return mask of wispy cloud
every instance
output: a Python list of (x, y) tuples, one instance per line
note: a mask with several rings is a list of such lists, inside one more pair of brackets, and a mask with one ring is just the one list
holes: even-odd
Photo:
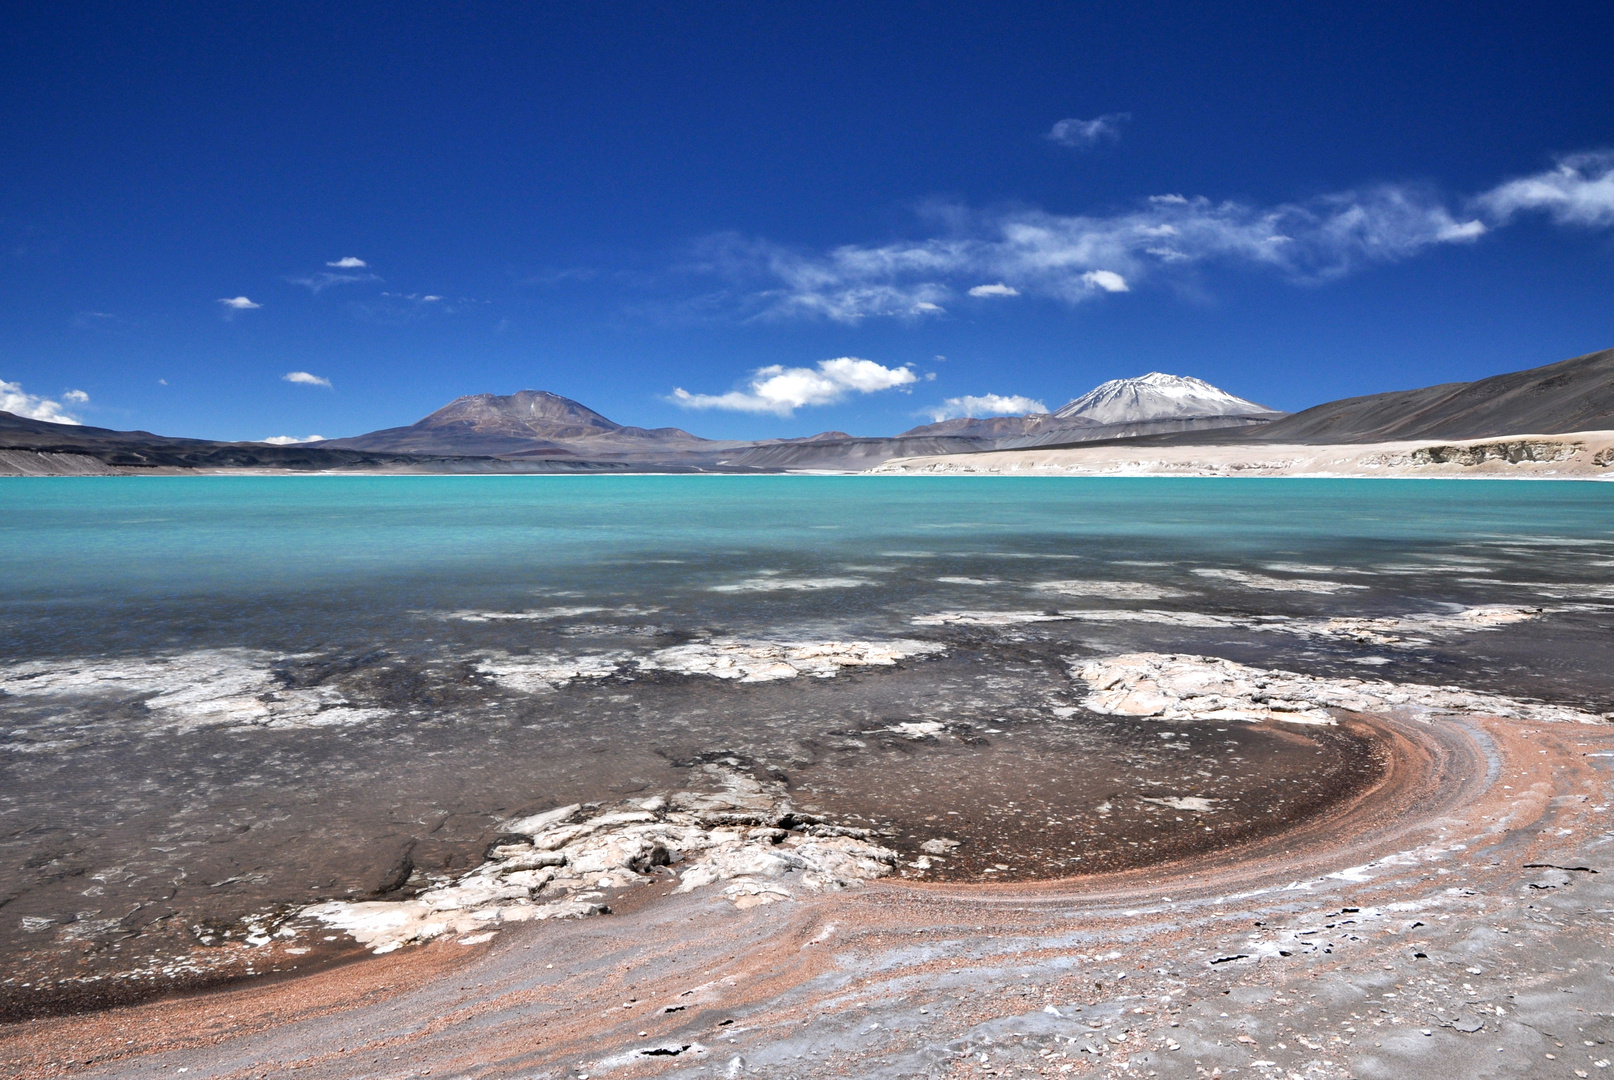
[[(1172, 194), (1153, 196), (1126, 210), (1104, 214), (1058, 214), (1032, 209), (981, 213), (957, 206), (930, 208), (926, 217), (939, 226), (937, 236), (870, 246), (848, 244), (817, 254), (727, 235), (706, 241), (700, 269), (729, 278), (742, 288), (741, 312), (748, 318), (818, 317), (851, 324), (871, 317), (936, 315), (960, 291), (979, 297), (1042, 296), (1075, 305), (1104, 295), (1131, 291), (1152, 278), (1169, 278), (1215, 265), (1272, 270), (1296, 282), (1315, 283), (1340, 277), (1364, 265), (1406, 259), (1432, 247), (1476, 241), (1489, 230), (1480, 218), (1457, 214), (1430, 189), (1413, 185), (1382, 185), (1269, 206)], [(1578, 196), (1577, 207), (1594, 202), (1590, 192)]]
[(347, 256), (336, 260), (328, 261), (325, 265), (329, 267), (343, 269), (356, 269), (367, 268), (368, 264), (365, 260), (351, 256)]
[(1570, 155), (1559, 159), (1556, 168), (1504, 183), (1477, 198), (1476, 203), (1502, 224), (1522, 211), (1544, 211), (1558, 225), (1597, 227), (1614, 225), (1614, 150)]
[(258, 442), (271, 445), (294, 445), (324, 441), (323, 436), (313, 435), (305, 437), (282, 436), (264, 438)]
[[(82, 420), (66, 411), (61, 403), (45, 397), (26, 393), (20, 384), (0, 380), (0, 410), (25, 418), (74, 425), (80, 425)], [(88, 395), (81, 391), (73, 390), (61, 395), (67, 400), (76, 404), (82, 404), (88, 401)]]
[(282, 375), (282, 380), (290, 383), (330, 388), (332, 384), (329, 379), (303, 371), (293, 371)]
[(1131, 291), (1123, 275), (1107, 270), (1093, 270), (1085, 273), (1080, 277), (1083, 283), (1106, 292), (1116, 293)]
[(259, 309), (262, 305), (251, 300), (243, 295), (230, 298), (221, 298), (218, 302), (229, 312)]
[(382, 280), (379, 275), (372, 273), (341, 273), (326, 271), (315, 273), (299, 277), (293, 276), (285, 278), (288, 282), (306, 287), (316, 295), (325, 289), (333, 286)]
[(1019, 395), (1001, 395), (989, 393), (977, 396), (968, 395), (947, 399), (938, 406), (925, 411), (935, 423), (956, 417), (985, 417), (1049, 412), (1046, 405), (1039, 400)]
[(796, 408), (836, 403), (855, 393), (866, 394), (910, 385), (918, 381), (918, 376), (908, 367), (889, 368), (870, 360), (850, 356), (821, 361), (813, 368), (773, 365), (756, 370), (745, 388), (718, 395), (692, 394), (680, 387), (673, 391), (670, 400), (686, 408), (727, 410), (790, 416)]
[(1132, 118), (1129, 112), (1107, 114), (1088, 120), (1073, 118), (1061, 119), (1052, 126), (1045, 137), (1049, 140), (1064, 146), (1080, 149), (1088, 149), (1104, 141), (1114, 141), (1120, 138), (1122, 126)]

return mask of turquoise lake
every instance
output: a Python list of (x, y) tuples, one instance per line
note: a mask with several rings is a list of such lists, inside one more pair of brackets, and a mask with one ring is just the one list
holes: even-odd
[[(22, 985), (72, 975), (144, 992), (183, 987), (206, 943), (266, 913), (326, 899), (393, 897), (474, 866), (513, 815), (709, 786), (736, 772), (785, 790), (796, 806), (878, 836), (904, 859), (897, 874), (956, 880), (1057, 876), (1131, 867), (1243, 842), (1323, 812), (1376, 775), (1372, 747), (1351, 730), (1250, 723), (1175, 723), (1093, 712), (1077, 672), (1090, 660), (1132, 653), (1190, 654), (1317, 677), (1456, 687), (1607, 714), (1614, 700), (1614, 484), (1551, 482), (735, 476), (316, 477), (33, 478), (0, 483), (0, 974), (0, 1015), (19, 1017), (59, 1007)], [(1163, 812), (1159, 796), (1211, 801), (1215, 815)], [(922, 854), (941, 829), (959, 845), (946, 856)]]

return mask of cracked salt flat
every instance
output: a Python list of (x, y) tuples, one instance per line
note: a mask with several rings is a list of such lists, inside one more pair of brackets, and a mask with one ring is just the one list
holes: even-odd
[(642, 884), (665, 867), (679, 879), (678, 893), (726, 882), (723, 895), (740, 909), (794, 898), (793, 887), (815, 892), (843, 890), (891, 873), (898, 861), (897, 853), (873, 841), (868, 830), (833, 826), (794, 812), (782, 783), (764, 784), (739, 773), (707, 765), (724, 786), (717, 792), (684, 792), (622, 802), (608, 808), (571, 805), (505, 823), (507, 833), (527, 839), (494, 847), (482, 865), (465, 874), (440, 881), (408, 900), (322, 903), (300, 909), (291, 918), (309, 918), (346, 933), (377, 954), (447, 935), (481, 936), (509, 923), (558, 918), (579, 918), (608, 912), (599, 890)]
[(0, 668), (0, 690), (18, 697), (104, 697), (139, 701), (160, 727), (181, 730), (218, 726), (264, 727), (269, 728), (339, 726), (358, 724), (391, 715), (387, 709), (356, 707), (333, 687), (285, 689), (271, 665), (293, 658), (255, 650), (217, 648), (139, 660), (83, 659), (26, 662)]
[(1491, 630), (1542, 617), (1548, 609), (1507, 605), (1481, 605), (1448, 612), (1426, 612), (1394, 617), (1340, 617), (1321, 619), (1300, 619), (1278, 615), (1228, 615), (1156, 609), (1088, 609), (1044, 611), (948, 611), (911, 617), (912, 624), (923, 626), (972, 625), (981, 626), (1006, 626), (1059, 621), (1154, 624), (1195, 628), (1234, 628), (1287, 633), (1305, 637), (1322, 637), (1378, 645), (1427, 645), (1427, 639), (1405, 636), (1411, 634), (1439, 634)]
[(889, 667), (906, 658), (940, 654), (946, 650), (940, 643), (898, 639), (885, 641), (759, 642), (720, 640), (692, 643), (659, 650), (639, 663), (642, 668), (702, 675), (745, 682), (769, 681), (803, 676), (831, 678), (845, 669), (872, 666)]
[(536, 694), (564, 686), (574, 680), (601, 678), (638, 671), (662, 671), (744, 682), (763, 682), (802, 677), (831, 678), (845, 669), (895, 666), (899, 660), (942, 653), (946, 648), (938, 643), (901, 639), (882, 641), (756, 641), (717, 639), (663, 648), (643, 657), (620, 651), (579, 657), (546, 656), (534, 658), (502, 657), (481, 661), (476, 668), (508, 689)]
[(1082, 705), (1093, 712), (1179, 721), (1195, 720), (1334, 724), (1330, 709), (1412, 715), (1445, 714), (1487, 715), (1544, 722), (1604, 723), (1600, 716), (1579, 710), (1444, 687), (1352, 679), (1330, 679), (1256, 668), (1213, 657), (1136, 652), (1098, 661), (1072, 660), (1073, 674), (1092, 688)]

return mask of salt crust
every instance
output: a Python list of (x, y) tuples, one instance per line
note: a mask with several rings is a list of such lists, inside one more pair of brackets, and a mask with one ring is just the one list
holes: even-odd
[(849, 668), (894, 666), (899, 660), (946, 651), (941, 644), (905, 639), (884, 641), (762, 642), (727, 639), (713, 639), (660, 649), (643, 658), (617, 652), (584, 657), (500, 658), (479, 663), (477, 668), (507, 688), (530, 693), (566, 685), (570, 680), (649, 671), (663, 671), (745, 682), (762, 682), (801, 677), (830, 678)]
[(270, 664), (288, 658), (254, 650), (222, 649), (197, 651), (148, 659), (92, 659), (33, 661), (0, 667), (0, 690), (18, 697), (100, 695), (143, 697), (145, 707), (164, 729), (187, 730), (211, 726), (282, 728), (354, 725), (389, 715), (386, 709), (355, 707), (335, 687), (284, 688)]
[(1282, 722), (1326, 725), (1336, 723), (1330, 710), (1401, 715), (1419, 719), (1438, 714), (1475, 714), (1541, 722), (1605, 723), (1600, 716), (1565, 707), (1534, 703), (1447, 687), (1371, 680), (1322, 678), (1250, 667), (1214, 657), (1152, 653), (1133, 653), (1095, 661), (1071, 659), (1073, 674), (1092, 688), (1082, 705), (1092, 712), (1178, 721), (1213, 721)]
[(968, 625), (1005, 626), (1058, 621), (1149, 623), (1195, 628), (1234, 628), (1276, 632), (1378, 645), (1428, 645), (1428, 635), (1492, 630), (1541, 617), (1552, 609), (1506, 605), (1482, 605), (1449, 612), (1424, 612), (1395, 617), (1347, 617), (1308, 619), (1271, 615), (1225, 615), (1191, 611), (1108, 609), (1045, 611), (950, 611), (917, 616), (909, 621), (918, 626)]
[[(385, 718), (390, 710), (355, 706), (335, 687), (286, 688), (273, 665), (301, 658), (245, 649), (198, 650), (150, 659), (76, 659), (36, 661), (0, 666), (0, 691), (20, 698), (93, 696), (140, 700), (160, 729), (185, 731), (203, 727), (288, 728), (355, 725)], [(645, 657), (622, 651), (571, 656), (495, 657), (479, 661), (476, 669), (507, 689), (530, 693), (545, 692), (578, 680), (647, 671), (664, 671), (746, 682), (762, 682), (806, 676), (827, 678), (849, 668), (894, 666), (901, 659), (946, 651), (939, 643), (897, 639), (883, 642), (760, 642), (709, 640), (659, 650)], [(37, 743), (13, 743), (11, 749), (39, 751), (50, 746)]]
[(1096, 596), (1120, 599), (1153, 600), (1177, 598), (1187, 595), (1183, 592), (1146, 583), (1125, 581), (1057, 580), (1034, 583), (1032, 587), (1036, 590), (1074, 596)]
[(709, 591), (718, 592), (816, 591), (826, 589), (858, 587), (875, 584), (867, 579), (850, 577), (792, 578), (781, 576), (776, 572), (765, 571), (754, 577), (737, 582), (711, 586)]
[(649, 883), (656, 875), (675, 874), (679, 893), (726, 882), (722, 893), (739, 909), (793, 898), (798, 891), (839, 891), (891, 873), (899, 854), (875, 842), (867, 830), (837, 827), (793, 811), (781, 784), (767, 784), (710, 763), (703, 768), (723, 785), (719, 792), (685, 792), (604, 806), (570, 805), (504, 824), (508, 841), (492, 847), (486, 862), (466, 875), (435, 884), (408, 900), (322, 903), (296, 913), (343, 931), (377, 954), (449, 934), (467, 943), (507, 923), (608, 913), (601, 891)]
[(1192, 572), (1198, 576), (1228, 581), (1253, 589), (1268, 591), (1294, 591), (1329, 594), (1349, 589), (1366, 589), (1365, 585), (1341, 583), (1322, 579), (1306, 578), (1278, 578), (1266, 575), (1224, 568), (1196, 568)]

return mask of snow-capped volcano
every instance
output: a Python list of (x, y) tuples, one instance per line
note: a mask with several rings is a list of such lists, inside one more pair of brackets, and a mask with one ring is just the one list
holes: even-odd
[(1199, 379), (1155, 372), (1140, 377), (1110, 380), (1068, 403), (1052, 414), (1059, 419), (1083, 418), (1101, 424), (1132, 423), (1164, 419), (1221, 416), (1272, 416), (1276, 411), (1226, 392)]

